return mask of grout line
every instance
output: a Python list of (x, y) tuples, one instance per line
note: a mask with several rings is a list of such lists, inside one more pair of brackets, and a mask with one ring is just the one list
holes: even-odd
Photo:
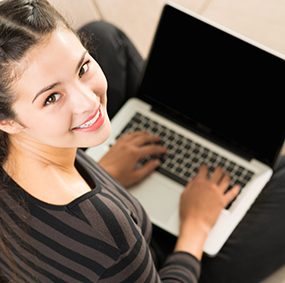
[(204, 1), (203, 3), (197, 11), (197, 13), (202, 15), (209, 6), (211, 4), (212, 0), (204, 0)]
[(98, 12), (101, 19), (102, 21), (103, 19), (103, 14), (102, 14), (100, 9), (97, 3), (96, 4), (96, 0), (89, 0), (94, 7)]

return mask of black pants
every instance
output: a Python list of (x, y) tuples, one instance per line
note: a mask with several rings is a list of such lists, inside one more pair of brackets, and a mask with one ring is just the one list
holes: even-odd
[[(269, 275), (285, 263), (285, 221), (282, 220), (285, 215), (285, 158), (282, 158), (271, 180), (263, 190), (244, 218), (232, 234), (217, 256), (213, 258), (204, 255), (202, 261), (202, 272), (199, 283), (251, 283), (258, 282)], [(89, 38), (92, 33), (96, 36), (92, 38), (93, 44), (97, 49), (91, 53), (101, 66), (108, 80), (108, 110), (111, 118), (127, 99), (135, 95), (139, 79), (144, 64), (143, 60), (133, 45), (123, 32), (111, 25), (103, 22), (94, 22), (81, 29)], [(156, 228), (154, 231), (154, 235), (164, 247), (165, 253), (170, 252), (175, 241), (174, 237)]]

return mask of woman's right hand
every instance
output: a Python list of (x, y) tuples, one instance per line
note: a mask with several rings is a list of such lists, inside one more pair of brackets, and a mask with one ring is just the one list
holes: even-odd
[(180, 205), (180, 234), (176, 244), (175, 251), (182, 251), (191, 253), (199, 259), (202, 257), (204, 243), (209, 232), (217, 220), (223, 208), (225, 208), (238, 194), (241, 188), (237, 185), (227, 192), (226, 191), (229, 186), (230, 178), (228, 175), (224, 174), (221, 167), (217, 167), (210, 179), (207, 178), (208, 174), (208, 168), (206, 165), (202, 165), (194, 179), (190, 182), (187, 185), (181, 196)]
[(159, 159), (152, 159), (138, 169), (136, 166), (139, 160), (146, 156), (157, 155), (155, 154), (161, 155), (167, 153), (167, 149), (157, 143), (161, 140), (158, 136), (152, 135), (146, 132), (140, 131), (136, 131), (129, 134), (124, 135), (118, 138), (115, 144), (110, 149), (101, 159), (99, 163), (106, 171), (125, 187), (130, 187), (147, 176), (157, 168), (161, 163)]

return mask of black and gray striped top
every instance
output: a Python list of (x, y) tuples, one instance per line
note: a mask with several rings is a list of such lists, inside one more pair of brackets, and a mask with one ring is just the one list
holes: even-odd
[[(89, 183), (94, 185), (94, 189), (67, 205), (61, 206), (50, 205), (34, 198), (23, 190), (1, 170), (1, 175), (6, 188), (0, 192), (0, 217), (1, 225), (8, 226), (10, 231), (2, 230), (6, 235), (9, 252), (17, 266), (19, 282), (75, 282), (167, 282), (196, 282), (200, 272), (200, 263), (188, 253), (174, 253), (170, 255), (162, 268), (158, 272), (155, 268), (149, 247), (152, 231), (152, 226), (148, 217), (143, 209), (137, 201), (96, 163), (89, 158), (82, 152), (78, 151), (76, 165), (81, 174)], [(5, 253), (0, 253), (0, 268), (9, 281), (13, 275), (9, 267)]]

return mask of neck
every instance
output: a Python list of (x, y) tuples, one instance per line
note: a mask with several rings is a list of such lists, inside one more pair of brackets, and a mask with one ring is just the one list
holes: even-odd
[(9, 149), (9, 153), (7, 161), (4, 165), (5, 170), (11, 166), (14, 168), (21, 168), (32, 167), (42, 168), (45, 167), (52, 167), (66, 171), (70, 171), (74, 170), (74, 165), (76, 154), (77, 148), (60, 148), (54, 147), (36, 142), (21, 142), (12, 138)]
[(58, 148), (36, 143), (22, 143), (11, 141), (9, 151), (8, 159), (3, 167), (8, 174), (16, 183), (30, 194), (40, 200), (50, 204), (59, 205), (64, 205), (72, 201), (81, 195), (90, 191), (90, 187), (75, 168), (76, 148)]

